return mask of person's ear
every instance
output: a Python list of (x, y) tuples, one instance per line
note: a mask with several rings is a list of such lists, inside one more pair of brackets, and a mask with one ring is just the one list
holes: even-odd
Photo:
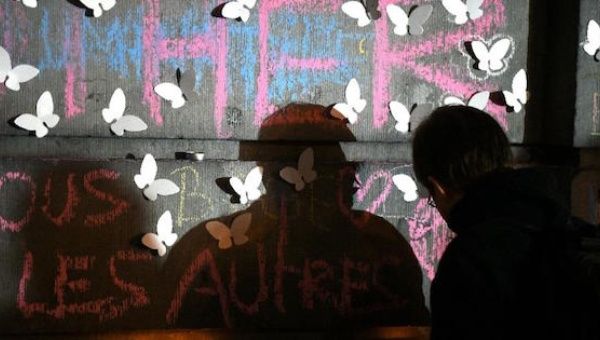
[(435, 196), (440, 198), (449, 196), (448, 195), (448, 191), (444, 186), (444, 185), (439, 182), (436, 178), (430, 176), (427, 178), (430, 184), (433, 191), (431, 194)]

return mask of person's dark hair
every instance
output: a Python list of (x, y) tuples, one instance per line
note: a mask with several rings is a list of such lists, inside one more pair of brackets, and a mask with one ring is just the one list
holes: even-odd
[(433, 111), (418, 127), (413, 137), (413, 168), (418, 181), (431, 190), (428, 178), (433, 177), (441, 183), (454, 190), (462, 191), (475, 181), (484, 175), (509, 166), (512, 161), (512, 155), (509, 142), (500, 125), (488, 114), (478, 109), (466, 106), (444, 106)]

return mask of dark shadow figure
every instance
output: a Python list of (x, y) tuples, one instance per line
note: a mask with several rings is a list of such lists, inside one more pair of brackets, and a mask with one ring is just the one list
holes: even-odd
[[(364, 327), (389, 326), (427, 325), (430, 317), (423, 301), (421, 270), (409, 244), (393, 226), (383, 218), (364, 211), (352, 210), (357, 165), (348, 162), (339, 144), (331, 141), (356, 141), (344, 122), (331, 118), (326, 107), (308, 104), (291, 104), (273, 114), (264, 121), (259, 134), (259, 142), (241, 142), (240, 161), (255, 161), (264, 168), (263, 183), (266, 193), (242, 211), (215, 219), (228, 226), (241, 214), (251, 213), (252, 221), (247, 233), (249, 242), (239, 245), (234, 244), (228, 249), (219, 249), (217, 240), (206, 230), (206, 221), (192, 229), (179, 240), (169, 252), (163, 276), (168, 283), (165, 292), (174, 292), (164, 309), (169, 326), (188, 328), (209, 327), (254, 330), (321, 330), (340, 332)], [(297, 167), (298, 157), (308, 147), (314, 148), (316, 179), (299, 192), (280, 177), (279, 172), (285, 166)]]

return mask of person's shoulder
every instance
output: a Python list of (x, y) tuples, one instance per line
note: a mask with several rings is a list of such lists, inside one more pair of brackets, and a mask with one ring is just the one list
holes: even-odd
[(409, 240), (391, 223), (386, 219), (380, 216), (364, 211), (353, 211), (353, 222), (351, 226), (358, 237), (360, 248), (370, 249), (369, 253), (377, 254), (381, 257), (391, 256), (403, 259), (406, 263), (412, 266), (419, 266)]
[(352, 219), (354, 226), (362, 236), (385, 240), (396, 241), (402, 239), (402, 236), (396, 227), (386, 219), (380, 216), (364, 211), (352, 211)]

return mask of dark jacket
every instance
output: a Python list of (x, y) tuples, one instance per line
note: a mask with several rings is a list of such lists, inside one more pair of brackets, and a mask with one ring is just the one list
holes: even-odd
[(450, 212), (448, 223), (457, 236), (450, 244), (441, 259), (431, 292), (432, 326), (432, 339), (597, 339), (595, 327), (599, 324), (597, 301), (594, 294), (585, 283), (573, 255), (578, 245), (581, 230), (570, 221), (569, 213), (551, 197), (557, 193), (548, 177), (534, 170), (507, 170), (487, 176), (465, 191), (465, 195)]

